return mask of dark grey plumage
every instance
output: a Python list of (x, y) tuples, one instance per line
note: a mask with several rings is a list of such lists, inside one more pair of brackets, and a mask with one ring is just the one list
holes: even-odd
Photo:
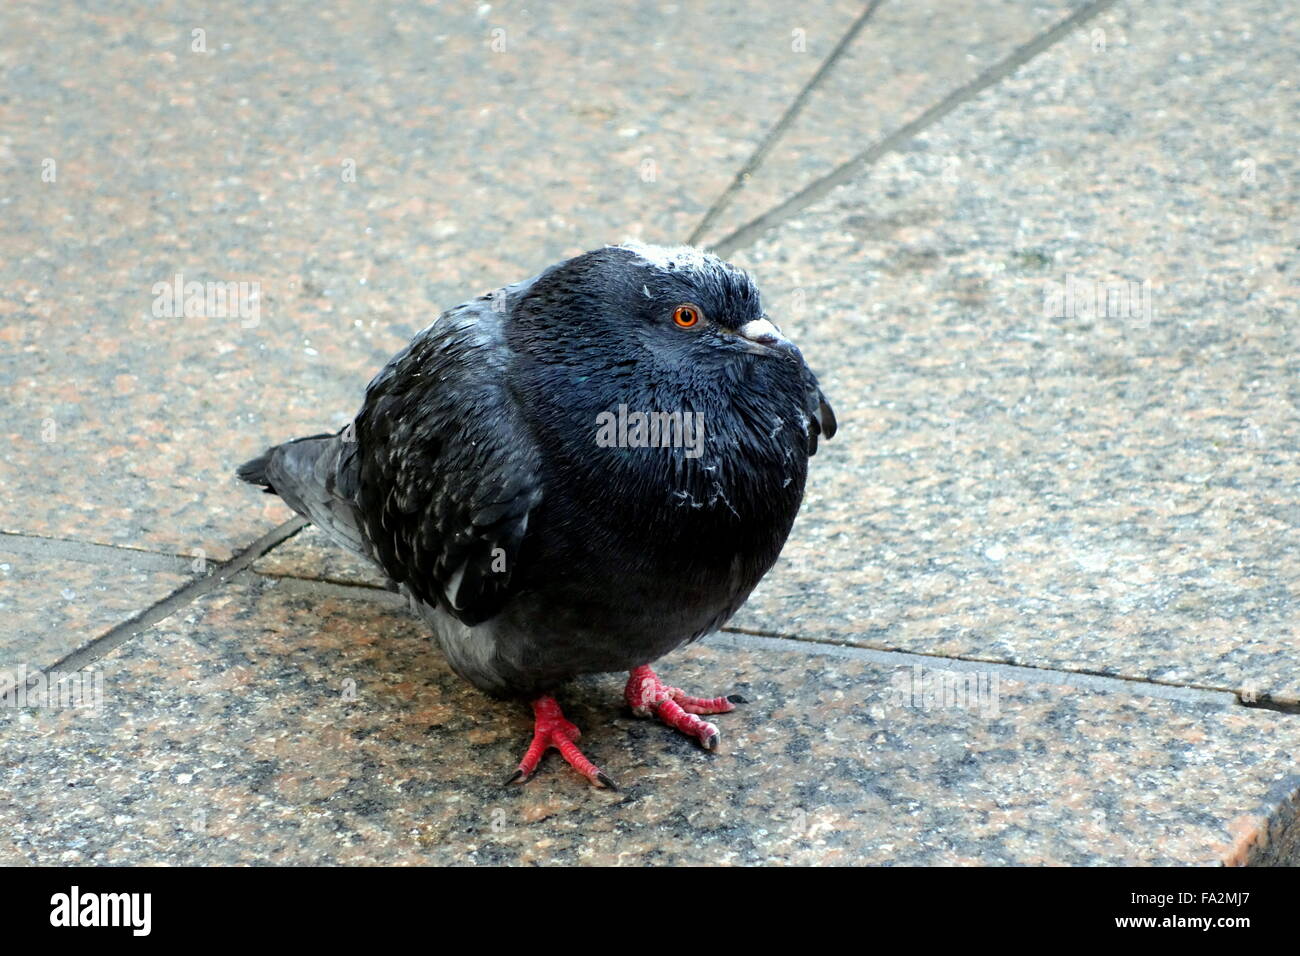
[[(718, 628), (734, 613), (779, 555), (802, 499), (808, 458), (835, 429), (835, 419), (802, 355), (764, 319), (760, 296), (746, 273), (696, 249), (628, 246), (602, 248), (556, 265), (534, 278), (452, 309), (423, 331), (372, 380), (355, 421), (338, 434), (314, 436), (278, 446), (239, 469), (240, 477), (271, 489), (339, 544), (379, 564), (430, 624), (456, 672), (491, 694), (537, 695), (578, 674), (631, 669)], [(696, 457), (685, 447), (609, 447), (597, 441), (597, 421), (620, 406), (646, 412), (688, 412), (702, 417), (704, 438)], [(705, 316), (695, 328), (677, 327), (673, 310), (683, 302), (695, 305)]]

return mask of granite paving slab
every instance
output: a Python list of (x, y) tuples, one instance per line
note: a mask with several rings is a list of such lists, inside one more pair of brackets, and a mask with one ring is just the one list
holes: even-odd
[(25, 854), (20, 853), (10, 841), (0, 838), (0, 865), (7, 866), (14, 866), (33, 865), (33, 861)]
[[(908, 150), (890, 155), (737, 255), (766, 285), (770, 311), (803, 348), (836, 406), (842, 431), (815, 459), (807, 502), (780, 563), (733, 623), (758, 631), (1231, 690), (1258, 701), (1300, 702), (1300, 540), (1297, 536), (1300, 361), (1297, 346), (1297, 94), (1291, 65), (1300, 37), (1296, 21), (1270, 3), (1245, 3), (1225, 20), (1221, 4), (1119, 4), (1093, 22), (1099, 33), (1069, 37), (923, 133)], [(954, 158), (952, 177), (933, 174), (943, 157)]]
[(0, 535), (0, 685), (7, 685), (22, 666), (30, 671), (45, 670), (64, 657), (171, 594), (194, 578), (181, 570), (185, 564), (177, 559), (172, 570), (160, 570), (153, 555), (124, 553), (117, 562), (108, 565), (52, 556), (38, 546), (15, 550), (20, 546)]
[[(876, 5), (867, 21), (839, 56), (755, 168), (745, 168), (742, 181), (706, 223), (696, 224), (694, 240), (706, 244), (723, 238), (906, 124), (944, 97), (1083, 6), (1082, 0), (1043, 2), (1036, 0), (929, 0), (892, 3), (887, 1)], [(937, 157), (934, 175), (951, 175), (951, 158)]]
[[(595, 2), (545, 6), (385, 4), (330, 0), (265, 6), (223, 1), (199, 11), (180, 3), (107, 3), (50, 14), (40, 5), (6, 4), (0, 15), (0, 383), (13, 398), (0, 413), (0, 487), (25, 507), (2, 515), (0, 530), (224, 558), (289, 515), (271, 498), (251, 502), (230, 469), (272, 441), (334, 428), (355, 412), (365, 380), (411, 335), (446, 307), (533, 273), (561, 256), (633, 235), (659, 240), (684, 236), (862, 8), (850, 0), (821, 0), (800, 9), (797, 25), (783, 3), (615, 7)], [(789, 50), (794, 28), (805, 30), (806, 56)]]
[(915, 669), (917, 659), (758, 639), (699, 645), (664, 662), (663, 675), (687, 687), (740, 690), (752, 703), (722, 718), (723, 750), (708, 755), (682, 737), (623, 712), (613, 677), (576, 684), (560, 696), (569, 716), (584, 728), (583, 746), (624, 788), (617, 794), (593, 789), (552, 757), (526, 787), (501, 787), (531, 729), (524, 706), (490, 701), (452, 675), (416, 620), (374, 601), (296, 592), (292, 583), (245, 575), (101, 659), (105, 695), (99, 712), (0, 709), (0, 827), (19, 852), (41, 863), (529, 863), (681, 864), (794, 863), (1237, 863), (1258, 860), (1292, 831), (1293, 818), (1281, 819), (1298, 784), (1285, 770), (1300, 743), (1300, 721), (1224, 702), (1228, 695), (1191, 694), (1183, 701), (1014, 680), (991, 670), (948, 682), (940, 660)]

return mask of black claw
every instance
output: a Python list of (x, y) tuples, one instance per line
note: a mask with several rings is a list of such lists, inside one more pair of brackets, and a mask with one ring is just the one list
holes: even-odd
[(708, 751), (713, 751), (717, 749), (720, 741), (720, 735), (716, 733), (709, 736), (706, 740), (702, 741), (703, 748)]
[(598, 771), (596, 776), (599, 783), (603, 787), (615, 792), (619, 792), (619, 789), (612, 779), (603, 772)]
[(525, 782), (527, 778), (523, 770), (519, 769), (508, 779), (504, 782), (503, 786), (510, 786), (517, 783), (521, 783)]
[(745, 704), (749, 703), (748, 699), (739, 694), (731, 694), (726, 698), (730, 703), (737, 704)]

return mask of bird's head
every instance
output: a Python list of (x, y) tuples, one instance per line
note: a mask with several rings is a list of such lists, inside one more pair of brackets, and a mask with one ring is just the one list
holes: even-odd
[(596, 250), (566, 261), (543, 273), (521, 298), (516, 315), (517, 327), (541, 360), (564, 364), (576, 360), (589, 370), (630, 365), (654, 369), (670, 378), (715, 375), (723, 369), (748, 366), (752, 358), (802, 364), (802, 357), (765, 313), (761, 296), (748, 273), (707, 252), (686, 246), (666, 247), (632, 242)]
[(802, 493), (814, 432), (816, 381), (800, 354), (764, 313), (762, 298), (747, 272), (695, 248), (631, 244), (601, 248), (558, 264), (512, 292), (506, 329), (514, 356), (511, 378), (558, 482), (570, 488), (597, 489), (602, 507), (617, 499), (623, 523), (650, 533), (682, 508), (692, 509), (695, 549), (715, 529), (725, 527), (731, 542), (742, 527), (763, 538), (774, 524), (788, 530)]

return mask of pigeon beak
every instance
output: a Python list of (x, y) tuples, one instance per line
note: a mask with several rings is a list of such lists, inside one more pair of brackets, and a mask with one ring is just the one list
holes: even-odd
[(777, 354), (784, 353), (798, 359), (802, 357), (797, 347), (782, 336), (779, 328), (766, 318), (761, 318), (750, 321), (739, 327), (738, 332), (740, 336), (759, 347), (746, 350), (758, 354)]

